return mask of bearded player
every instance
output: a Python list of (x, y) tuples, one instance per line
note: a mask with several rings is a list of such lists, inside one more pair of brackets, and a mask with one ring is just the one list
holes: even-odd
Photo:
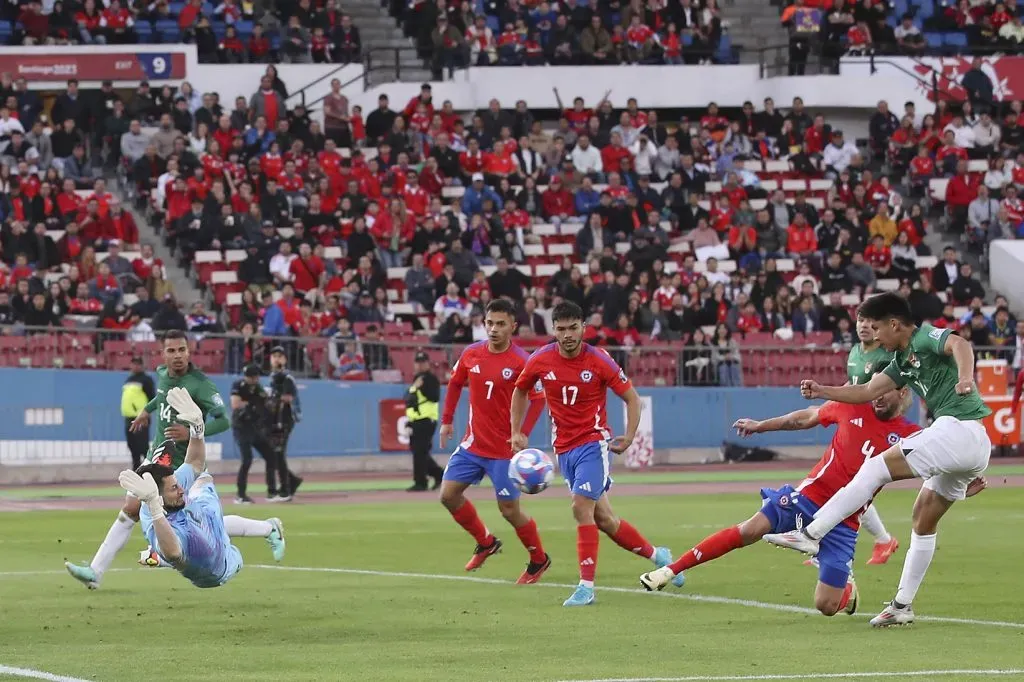
[[(753, 544), (769, 533), (790, 530), (811, 519), (820, 506), (851, 480), (866, 459), (886, 449), (893, 442), (920, 429), (902, 416), (911, 403), (907, 389), (892, 389), (868, 405), (848, 405), (830, 402), (762, 421), (741, 418), (733, 425), (741, 436), (777, 431), (805, 430), (820, 426), (838, 425), (829, 447), (807, 477), (794, 489), (790, 484), (777, 490), (761, 488), (762, 508), (754, 516), (739, 525), (726, 528), (706, 538), (672, 564), (640, 576), (640, 583), (649, 591), (660, 590), (678, 574), (693, 567), (716, 559), (736, 549)], [(842, 611), (852, 615), (857, 609), (858, 593), (851, 571), (861, 514), (859, 508), (822, 539), (818, 560), (819, 579), (815, 591), (815, 607), (827, 617)]]
[(882, 293), (864, 300), (858, 314), (869, 321), (881, 345), (895, 354), (891, 363), (866, 384), (837, 387), (822, 386), (812, 380), (801, 381), (801, 394), (808, 399), (823, 399), (853, 404), (867, 403), (898, 387), (908, 386), (923, 399), (935, 418), (930, 426), (891, 445), (881, 456), (866, 461), (854, 478), (816, 513), (813, 521), (802, 528), (765, 536), (766, 541), (814, 556), (820, 553), (823, 538), (845, 518), (869, 501), (878, 489), (893, 481), (920, 478), (925, 480), (913, 508), (913, 529), (898, 589), (892, 601), (870, 622), (875, 628), (914, 623), (912, 603), (934, 556), (938, 522), (956, 501), (963, 500), (974, 485), (984, 487), (983, 475), (991, 454), (991, 443), (981, 419), (991, 414), (974, 385), (974, 353), (971, 343), (948, 330), (926, 324), (916, 327), (908, 302), (895, 293)]
[[(541, 381), (553, 425), (554, 445), (560, 468), (572, 495), (572, 507), (577, 526), (577, 547), (580, 583), (563, 606), (584, 606), (593, 603), (600, 529), (622, 548), (649, 559), (660, 567), (669, 563), (672, 554), (668, 548), (654, 546), (633, 526), (615, 515), (607, 495), (612, 484), (609, 453), (620, 454), (629, 448), (638, 429), (642, 408), (640, 398), (625, 374), (607, 353), (582, 342), (584, 327), (583, 312), (574, 302), (561, 302), (553, 308), (552, 317), (556, 342), (540, 349), (531, 356), (516, 382), (511, 404), (511, 450), (516, 453), (527, 446), (527, 436), (523, 431), (530, 391)], [(626, 403), (627, 425), (625, 435), (613, 439), (607, 424), (606, 403), (609, 387)], [(675, 584), (681, 585), (684, 578), (680, 576)]]
[[(153, 462), (140, 467), (138, 471), (122, 471), (118, 479), (122, 487), (141, 502), (140, 518), (144, 534), (160, 557), (198, 587), (207, 588), (223, 585), (242, 568), (242, 557), (238, 548), (232, 545), (225, 527), (225, 521), (212, 476), (205, 472), (206, 464), (204, 432), (206, 418), (184, 388), (174, 387), (167, 390), (166, 401), (188, 427), (190, 434), (183, 463), (175, 469)], [(283, 558), (285, 547), (282, 525), (278, 519), (263, 521), (276, 560)], [(158, 445), (157, 450), (176, 447), (176, 442), (168, 440)]]
[[(531, 584), (538, 581), (552, 563), (543, 548), (535, 521), (520, 509), (520, 491), (509, 477), (509, 462), (513, 453), (510, 448), (509, 407), (515, 384), (530, 354), (510, 342), (516, 327), (515, 308), (508, 300), (498, 299), (487, 305), (485, 320), (488, 340), (472, 344), (465, 349), (455, 366), (447, 388), (440, 430), (440, 443), (442, 448), (453, 435), (452, 421), (463, 387), (469, 386), (469, 420), (464, 438), (449, 460), (442, 479), (440, 500), (453, 517), (478, 543), (465, 569), (471, 572), (481, 567), (488, 558), (500, 551), (503, 543), (486, 528), (472, 503), (464, 495), (467, 488), (487, 475), (493, 485), (499, 510), (512, 527), (529, 554), (529, 563), (516, 584)], [(535, 391), (523, 431), (529, 434), (543, 407), (543, 393)]]
[[(144, 429), (154, 411), (158, 415), (155, 435), (144, 464), (155, 462), (176, 469), (183, 463), (188, 449), (189, 428), (181, 423), (174, 408), (165, 398), (172, 387), (186, 388), (205, 416), (214, 418), (205, 426), (205, 436), (217, 435), (231, 427), (222, 400), (215, 385), (200, 371), (191, 364), (187, 338), (183, 332), (173, 329), (165, 335), (162, 342), (164, 363), (158, 370), (157, 394), (133, 422), (132, 429)], [(140, 499), (128, 494), (121, 510), (89, 565), (85, 566), (64, 562), (71, 575), (91, 589), (97, 589), (104, 574), (120, 551), (127, 543), (135, 526), (139, 521)], [(265, 536), (262, 522), (235, 516), (228, 518), (227, 525), (229, 536)], [(159, 561), (151, 547), (144, 555), (143, 564), (158, 565)], [(175, 443), (173, 448), (159, 447), (168, 439)]]

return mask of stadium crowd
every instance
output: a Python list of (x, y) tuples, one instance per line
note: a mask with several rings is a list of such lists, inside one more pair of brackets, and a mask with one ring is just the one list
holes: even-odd
[[(1008, 313), (983, 307), (986, 291), (952, 246), (933, 265), (917, 266), (931, 225), (925, 201), (904, 200), (903, 194), (945, 175), (949, 225), (974, 233), (1019, 237), (1024, 207), (1016, 195), (1024, 181), (1015, 118), (1000, 126), (999, 159), (985, 174), (969, 170), (963, 112), (950, 112), (940, 144), (929, 118), (942, 122), (943, 111), (925, 116), (922, 130), (909, 106), (901, 123), (880, 103), (867, 149), (858, 148), (796, 99), (785, 113), (770, 100), (727, 116), (712, 103), (694, 120), (664, 121), (633, 99), (619, 112), (608, 102), (568, 102), (550, 127), (522, 101), (507, 109), (498, 101), (464, 119), (449, 103), (434, 104), (429, 85), (398, 110), (382, 95), (378, 108), (366, 114), (350, 106), (337, 81), (325, 102), (323, 127), (300, 106), (288, 112), (272, 66), (251, 97), (223, 108), (214, 93), (152, 91), (144, 82), (126, 102), (110, 88), (81, 94), (72, 80), (44, 121), (34, 95), (20, 83), (2, 82), (3, 181), (0, 324), (59, 325), (63, 315), (98, 314), (100, 326), (145, 341), (156, 331), (177, 328), (200, 334), (228, 330), (240, 335), (243, 360), (252, 360), (265, 337), (324, 337), (333, 373), (387, 369), (387, 353), (361, 354), (361, 339), (408, 337), (412, 330), (429, 330), (433, 342), (460, 344), (484, 337), (481, 308), (494, 297), (506, 297), (521, 305), (521, 338), (537, 344), (551, 333), (547, 311), (560, 300), (574, 300), (588, 313), (588, 341), (619, 349), (662, 343), (707, 360), (680, 370), (686, 382), (740, 382), (740, 342), (754, 343), (786, 328), (826, 345), (853, 343), (851, 310), (865, 293), (893, 286), (909, 296), (917, 317), (960, 328), (982, 345), (1012, 344), (1016, 329)], [(138, 227), (99, 175), (102, 167), (121, 169), (179, 262), (212, 294), (213, 310), (198, 302), (183, 313), (150, 245), (139, 244)], [(967, 317), (953, 314), (955, 306), (969, 306)]]

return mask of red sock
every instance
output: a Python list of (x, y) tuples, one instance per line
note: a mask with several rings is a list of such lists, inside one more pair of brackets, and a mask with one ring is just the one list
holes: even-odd
[(622, 548), (633, 553), (648, 559), (652, 557), (654, 553), (654, 547), (638, 530), (625, 520), (620, 520), (620, 524), (618, 530), (614, 535), (610, 536), (612, 540)]
[(466, 500), (460, 507), (451, 513), (454, 520), (468, 532), (476, 541), (479, 545), (488, 546), (492, 543), (494, 539), (477, 513), (476, 509), (470, 501)]
[(734, 526), (719, 531), (707, 537), (692, 549), (683, 555), (668, 567), (676, 574), (703, 563), (716, 559), (733, 550), (742, 547), (742, 538), (738, 527)]
[(517, 535), (524, 546), (530, 554), (530, 561), (534, 563), (543, 563), (547, 557), (542, 545), (535, 520), (531, 519), (527, 524), (515, 529)]
[(599, 543), (598, 529), (596, 525), (577, 526), (577, 550), (580, 576), (580, 580), (592, 586), (595, 578)]
[(844, 591), (840, 600), (838, 610), (841, 611), (847, 606), (849, 601), (852, 594), (853, 586), (852, 584), (848, 582), (845, 587)]

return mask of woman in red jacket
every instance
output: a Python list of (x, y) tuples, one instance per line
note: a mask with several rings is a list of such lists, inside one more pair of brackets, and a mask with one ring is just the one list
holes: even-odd
[(408, 212), (402, 199), (392, 199), (387, 212), (382, 212), (375, 221), (371, 231), (378, 245), (382, 264), (386, 268), (402, 266), (403, 251), (413, 237), (415, 230), (415, 223), (414, 216)]

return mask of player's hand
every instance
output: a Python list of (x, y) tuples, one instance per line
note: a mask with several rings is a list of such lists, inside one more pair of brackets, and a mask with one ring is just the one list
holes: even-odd
[(440, 446), (443, 448), (448, 440), (453, 437), (454, 433), (453, 424), (442, 424), (439, 431)]
[(956, 393), (962, 396), (971, 393), (974, 387), (974, 382), (970, 379), (961, 379), (956, 383), (955, 388)]
[(147, 429), (150, 421), (150, 413), (144, 410), (131, 422), (129, 429), (132, 433), (135, 433)]
[(528, 437), (521, 432), (518, 432), (513, 435), (509, 441), (513, 453), (520, 452), (528, 447)]
[(981, 492), (987, 488), (987, 479), (983, 476), (973, 479), (968, 486), (966, 492), (966, 497), (971, 497)]
[(182, 424), (172, 424), (165, 429), (164, 433), (164, 437), (175, 441), (188, 441), (190, 438), (190, 432), (189, 427)]
[(616, 454), (621, 454), (627, 450), (632, 444), (632, 439), (630, 439), (625, 436), (618, 436), (609, 441), (609, 449)]
[(131, 470), (125, 470), (119, 473), (119, 482), (122, 488), (131, 493), (142, 501), (147, 503), (154, 499), (158, 496), (158, 490), (157, 485), (151, 474), (148, 472), (141, 476)]
[(193, 425), (200, 424), (204, 421), (201, 409), (194, 401), (188, 391), (180, 387), (176, 387), (168, 390), (167, 397), (167, 402), (177, 413), (180, 420)]
[(761, 425), (761, 421), (745, 418), (741, 418), (734, 423), (733, 427), (737, 432), (740, 437), (746, 438), (752, 435), (760, 432)]
[(821, 394), (821, 385), (813, 380), (802, 380), (800, 386), (801, 396), (809, 400), (822, 397)]

